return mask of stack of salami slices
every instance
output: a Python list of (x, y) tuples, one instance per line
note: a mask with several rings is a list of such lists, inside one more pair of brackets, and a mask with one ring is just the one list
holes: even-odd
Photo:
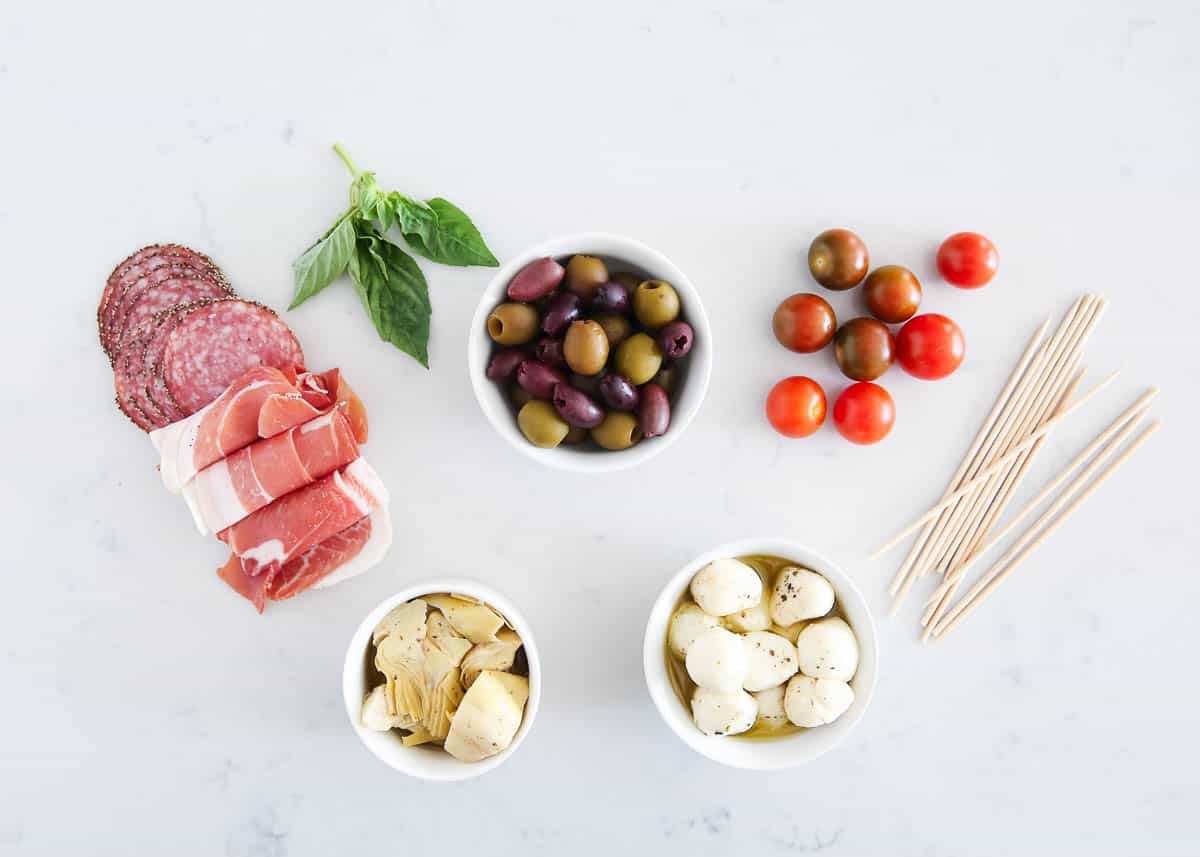
[(289, 328), (269, 308), (234, 297), (223, 275), (208, 257), (178, 245), (153, 245), (130, 256), (110, 274), (98, 311), (100, 340), (113, 365), (118, 406), (149, 435), (160, 456), (160, 471), (167, 490), (184, 497), (201, 534), (213, 533), (232, 550), (229, 561), (216, 573), (262, 613), (267, 600), (281, 600), (353, 577), (378, 563), (392, 543), (386, 487), (358, 450), (368, 437), (365, 407), (336, 368), (320, 374), (304, 370), (301, 348)]

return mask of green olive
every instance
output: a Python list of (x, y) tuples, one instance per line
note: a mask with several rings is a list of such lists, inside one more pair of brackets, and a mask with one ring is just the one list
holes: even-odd
[(634, 384), (639, 386), (651, 380), (661, 367), (663, 359), (663, 354), (657, 342), (646, 333), (639, 332), (625, 340), (617, 349), (615, 364), (617, 372), (625, 377)]
[(597, 375), (604, 367), (609, 357), (609, 341), (601, 325), (591, 320), (580, 320), (572, 323), (568, 329), (563, 343), (563, 353), (569, 367), (575, 372), (582, 375)]
[(595, 320), (603, 329), (609, 342), (610, 350), (614, 350), (623, 341), (629, 336), (632, 330), (629, 320), (624, 316), (612, 314), (597, 316)]
[(669, 283), (659, 280), (647, 280), (639, 285), (633, 295), (633, 306), (635, 315), (640, 323), (650, 329), (657, 329), (675, 320), (680, 314), (680, 302), (677, 292)]
[(670, 365), (662, 367), (652, 379), (652, 382), (657, 384), (662, 387), (668, 394), (672, 393), (678, 380), (679, 373), (677, 367)]
[(534, 398), (532, 393), (517, 384), (513, 384), (508, 392), (511, 400), (516, 406), (518, 410)]
[(614, 273), (610, 273), (609, 282), (615, 282), (625, 287), (631, 295), (644, 279), (640, 276), (631, 272), (618, 272)]
[(501, 345), (522, 345), (532, 340), (538, 332), (539, 319), (537, 310), (529, 304), (509, 302), (496, 307), (487, 319), (487, 330), (492, 339)]
[(572, 426), (562, 441), (563, 444), (574, 445), (582, 443), (588, 439), (589, 435), (589, 430), (576, 426)]
[(544, 448), (552, 448), (558, 446), (568, 434), (570, 427), (559, 415), (549, 402), (538, 400), (527, 402), (518, 413), (518, 424), (523, 434), (533, 445)]
[(596, 443), (605, 449), (614, 451), (626, 449), (636, 444), (642, 437), (638, 424), (637, 418), (629, 412), (617, 411), (610, 411), (599, 425), (591, 430), (591, 436)]
[(575, 255), (567, 263), (565, 273), (565, 280), (567, 289), (585, 300), (589, 300), (599, 285), (606, 283), (609, 279), (607, 267), (603, 261), (596, 257), (584, 255)]

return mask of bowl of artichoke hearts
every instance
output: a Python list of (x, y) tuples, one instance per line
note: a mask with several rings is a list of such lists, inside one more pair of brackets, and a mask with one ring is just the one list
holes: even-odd
[(539, 707), (541, 691), (540, 663), (531, 630), (521, 613), (503, 595), (480, 583), (459, 579), (441, 579), (413, 585), (386, 599), (366, 617), (351, 639), (344, 664), (343, 695), (348, 716), (359, 739), (374, 755), (394, 769), (421, 779), (447, 781), (473, 778), (497, 767), (513, 754), (529, 732)]

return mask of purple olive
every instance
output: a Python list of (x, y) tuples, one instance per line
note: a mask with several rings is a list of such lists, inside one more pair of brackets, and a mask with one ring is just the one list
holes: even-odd
[(665, 390), (657, 384), (650, 382), (641, 387), (641, 405), (638, 416), (638, 425), (644, 437), (654, 437), (664, 435), (668, 429), (670, 421), (670, 407), (669, 398)]
[(609, 282), (598, 286), (591, 300), (591, 306), (597, 313), (607, 313), (624, 314), (628, 312), (630, 300), (628, 291), (626, 287), (616, 282)]
[(537, 342), (534, 348), (534, 354), (539, 361), (556, 368), (562, 368), (567, 365), (563, 349), (564, 344), (562, 339), (544, 337)]
[(582, 316), (582, 303), (579, 297), (571, 292), (562, 292), (551, 299), (545, 311), (542, 321), (542, 331), (547, 335), (553, 337), (561, 336), (568, 326)]
[(574, 373), (570, 377), (569, 381), (571, 385), (580, 390), (591, 397), (599, 396), (599, 387), (598, 383), (600, 379), (599, 375), (586, 376)]
[(538, 399), (548, 400), (552, 398), (555, 386), (566, 381), (564, 375), (556, 369), (538, 361), (528, 359), (521, 363), (516, 372), (516, 381), (524, 389)]
[(486, 369), (486, 377), (497, 382), (506, 383), (512, 380), (520, 364), (529, 358), (525, 352), (515, 349), (500, 349), (493, 354)]
[(601, 397), (610, 408), (623, 411), (632, 411), (636, 409), (640, 399), (639, 390), (633, 383), (623, 376), (615, 373), (610, 373), (603, 376), (600, 380), (598, 386)]
[(565, 269), (551, 258), (545, 257), (530, 263), (520, 270), (510, 282), (507, 288), (507, 294), (513, 301), (532, 302), (542, 299), (559, 286), (564, 277)]
[(566, 383), (561, 383), (554, 386), (552, 402), (559, 415), (570, 425), (586, 429), (594, 428), (604, 420), (604, 411), (586, 394)]
[(680, 359), (689, 353), (694, 342), (694, 331), (688, 323), (681, 321), (675, 321), (666, 325), (659, 331), (657, 339), (660, 347), (666, 357), (670, 359)]

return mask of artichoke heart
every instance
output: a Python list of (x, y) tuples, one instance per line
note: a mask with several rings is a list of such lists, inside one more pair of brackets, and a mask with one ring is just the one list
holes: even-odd
[(422, 725), (431, 735), (433, 740), (441, 741), (445, 739), (451, 727), (452, 719), (460, 705), (465, 693), (460, 683), (460, 670), (456, 667), (445, 674), (440, 684), (429, 694), (427, 711)]
[(426, 623), (427, 603), (420, 599), (415, 599), (391, 609), (377, 625), (373, 633), (373, 643), (377, 646), (388, 637), (397, 637), (410, 642), (423, 640), (426, 635)]
[(505, 625), (504, 619), (488, 606), (451, 595), (434, 595), (427, 598), (428, 603), (442, 612), (452, 627), (460, 634), (473, 643), (480, 643), (494, 641), (498, 630)]
[(504, 627), (497, 633), (495, 641), (476, 644), (464, 657), (461, 664), (463, 686), (469, 689), (483, 670), (509, 671), (512, 667), (518, 651), (522, 646), (522, 641), (515, 631)]
[(529, 694), (528, 679), (514, 674), (491, 670), (483, 670), (463, 697), (453, 717), (444, 747), (453, 756), (464, 762), (479, 761), (501, 752), (510, 745), (522, 721), (524, 708)]
[(433, 742), (435, 739), (424, 727), (417, 725), (410, 733), (402, 738), (402, 743), (406, 746), (411, 747)]
[(427, 653), (429, 649), (434, 648), (444, 655), (454, 666), (458, 666), (463, 658), (472, 647), (472, 643), (456, 632), (444, 615), (435, 610), (430, 612), (427, 624), (427, 633), (426, 638), (422, 643), (422, 649)]

